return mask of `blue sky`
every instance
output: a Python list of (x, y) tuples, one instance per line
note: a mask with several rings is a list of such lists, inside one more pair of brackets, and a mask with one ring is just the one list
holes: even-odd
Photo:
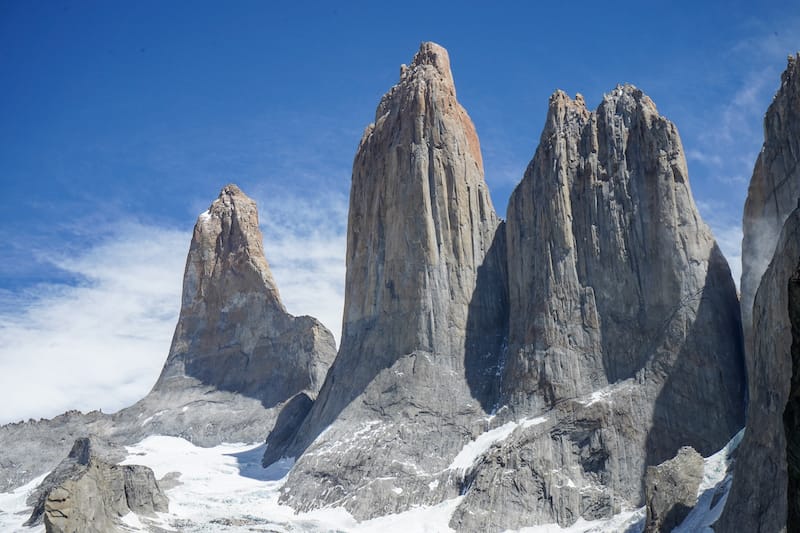
[[(499, 2), (298, 3), (278, 2), (30, 2), (0, 1), (0, 235), (4, 260), (0, 262), (0, 394), (21, 398), (0, 414), (0, 422), (25, 416), (52, 416), (68, 407), (118, 409), (146, 392), (160, 369), (177, 316), (182, 268), (193, 222), (227, 182), (235, 182), (259, 202), (266, 250), (288, 308), (296, 314), (316, 314), (338, 335), (341, 307), (346, 209), (352, 159), (363, 128), (372, 120), (380, 96), (397, 81), (400, 63), (409, 63), (421, 40), (433, 40), (448, 48), (459, 97), (476, 124), (495, 206), (501, 215), (538, 142), (550, 94), (557, 88), (584, 95), (591, 108), (618, 83), (631, 82), (645, 91), (681, 131), (696, 201), (738, 273), (741, 212), (750, 173), (761, 143), (761, 122), (789, 53), (800, 49), (800, 5), (795, 1), (737, 2)], [(38, 402), (32, 381), (51, 391)], [(42, 376), (56, 374), (53, 384)]]

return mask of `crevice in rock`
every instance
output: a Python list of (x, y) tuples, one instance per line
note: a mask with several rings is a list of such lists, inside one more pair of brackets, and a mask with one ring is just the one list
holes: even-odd
[(788, 477), (788, 488), (787, 492), (788, 504), (787, 533), (800, 532), (800, 263), (788, 282), (788, 311), (791, 324), (792, 339), (791, 352), (792, 373), (789, 397), (783, 414), (784, 430), (786, 438), (786, 450)]

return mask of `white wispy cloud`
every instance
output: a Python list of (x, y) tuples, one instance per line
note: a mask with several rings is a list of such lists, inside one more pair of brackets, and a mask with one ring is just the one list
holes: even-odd
[[(0, 424), (30, 418), (51, 417), (69, 409), (115, 411), (136, 402), (152, 388), (166, 358), (179, 311), (183, 270), (191, 236), (190, 228), (179, 230), (132, 222), (122, 222), (95, 242), (88, 241), (80, 253), (36, 250), (40, 257), (79, 280), (76, 285), (48, 284), (16, 292), (4, 292), (0, 315), (0, 388), (6, 401), (0, 403)], [(265, 236), (265, 250), (287, 310), (296, 315), (308, 314), (319, 318), (338, 338), (341, 327), (344, 278), (346, 207), (343, 195), (303, 198), (284, 194), (259, 202), (261, 226)]]
[(279, 289), (282, 300), (288, 311), (295, 315), (310, 315), (320, 320), (333, 334), (338, 344), (341, 332), (344, 295), (347, 208), (347, 197), (339, 192), (303, 197), (287, 194), (272, 194), (268, 197), (255, 196), (261, 214), (259, 218), (264, 239), (265, 254)]
[(47, 254), (47, 259), (56, 266), (75, 275), (82, 281), (77, 285), (42, 285), (18, 294), (6, 294), (16, 305), (4, 305), (0, 320), (0, 365), (3, 369), (0, 386), (7, 401), (0, 402), (0, 423), (33, 417), (53, 416), (67, 409), (114, 411), (138, 400), (154, 383), (168, 350), (180, 303), (181, 278), (190, 235), (188, 231), (179, 231), (126, 222), (103, 241), (87, 246), (84, 251), (73, 257), (62, 257), (57, 251)]

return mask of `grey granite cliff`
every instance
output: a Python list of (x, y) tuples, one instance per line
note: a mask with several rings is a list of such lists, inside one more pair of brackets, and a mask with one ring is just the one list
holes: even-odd
[(301, 510), (336, 503), (362, 518), (394, 512), (425, 502), (436, 503), (460, 490), (458, 478), (447, 468), (462, 447), (488, 426), (485, 418), (496, 400), (497, 367), (505, 336), (507, 307), (503, 226), (494, 211), (484, 179), (480, 148), (473, 124), (457, 100), (447, 51), (434, 43), (423, 43), (410, 65), (401, 67), (400, 81), (381, 100), (373, 123), (366, 128), (354, 160), (348, 229), (347, 270), (342, 346), (317, 400), (299, 431), (290, 439), (267, 439), (266, 465), (284, 455), (300, 456), (284, 488), (282, 500)]
[(686, 444), (707, 455), (721, 448), (743, 425), (744, 381), (741, 328), (738, 301), (729, 268), (692, 199), (682, 146), (675, 126), (658, 113), (652, 101), (637, 88), (625, 84), (606, 95), (596, 111), (589, 111), (580, 95), (574, 101), (560, 90), (551, 97), (547, 119), (535, 157), (509, 203), (507, 233), (510, 322), (508, 352), (501, 392), (510, 419), (521, 421), (513, 433), (475, 462), (466, 495), (450, 523), (454, 528), (497, 530), (554, 522), (566, 527), (581, 517), (587, 520), (608, 517), (623, 508), (642, 505), (645, 468), (673, 457)]
[(790, 57), (778, 91), (764, 118), (764, 143), (755, 166), (745, 206), (743, 247), (742, 308), (749, 339), (746, 356), (748, 375), (749, 400), (747, 412), (747, 426), (735, 467), (732, 489), (723, 514), (715, 529), (720, 532), (751, 531), (800, 531), (800, 419), (797, 401), (800, 372), (797, 358), (800, 321), (800, 295), (797, 290), (797, 271), (800, 260), (800, 214), (797, 209), (800, 197), (800, 54)]

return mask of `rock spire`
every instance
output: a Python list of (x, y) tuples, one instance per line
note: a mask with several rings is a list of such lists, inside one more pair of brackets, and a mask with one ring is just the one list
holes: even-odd
[(580, 518), (588, 520), (607, 518), (625, 507), (642, 505), (645, 468), (671, 458), (685, 444), (707, 455), (721, 448), (743, 424), (744, 380), (740, 317), (736, 292), (727, 264), (692, 200), (683, 148), (675, 126), (659, 114), (652, 100), (633, 85), (621, 85), (608, 93), (595, 111), (588, 111), (581, 96), (573, 100), (559, 90), (552, 96), (540, 146), (508, 205), (507, 237), (510, 314), (508, 354), (500, 393), (520, 425), (507, 439), (475, 462), (470, 485), (450, 524), (456, 529), (493, 531), (556, 522), (565, 528)]
[[(328, 430), (299, 459), (288, 481), (283, 500), (303, 508), (324, 505), (340, 498), (356, 516), (363, 517), (403, 509), (422, 500), (439, 501), (443, 494), (459, 490), (451, 483), (429, 485), (484, 422), (480, 422), (495, 400), (497, 365), (506, 329), (505, 258), (503, 225), (495, 213), (484, 178), (478, 137), (469, 116), (457, 100), (447, 50), (436, 44), (423, 42), (410, 65), (401, 68), (400, 81), (380, 100), (374, 122), (366, 128), (354, 160), (348, 229), (346, 286), (342, 346), (311, 413), (291, 443), (282, 449), (268, 447), (265, 463), (302, 452), (327, 426)], [(351, 451), (332, 456), (324, 452), (338, 440), (360, 434), (372, 437), (353, 444)], [(376, 459), (356, 470), (345, 467), (361, 462), (366, 454)], [(377, 481), (366, 490), (364, 478)], [(395, 478), (393, 485), (376, 479)]]

